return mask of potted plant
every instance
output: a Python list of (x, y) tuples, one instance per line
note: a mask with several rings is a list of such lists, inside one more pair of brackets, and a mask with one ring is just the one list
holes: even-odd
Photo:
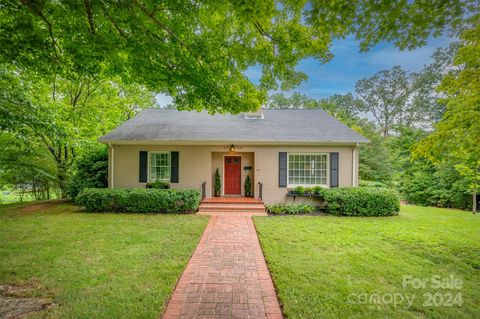
[(214, 195), (215, 197), (219, 197), (221, 192), (221, 181), (220, 177), (219, 170), (217, 167), (215, 174), (214, 187)]
[(251, 181), (249, 175), (246, 176), (248, 177), (246, 177), (244, 186), (245, 190), (245, 196), (247, 197), (251, 197)]

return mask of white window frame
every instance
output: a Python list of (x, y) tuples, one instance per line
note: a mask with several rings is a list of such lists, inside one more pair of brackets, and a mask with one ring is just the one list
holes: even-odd
[[(330, 153), (324, 152), (294, 152), (290, 153), (287, 153), (287, 188), (294, 188), (299, 186), (306, 187), (310, 187), (319, 186), (329, 188), (330, 186)], [(326, 184), (290, 184), (290, 164), (289, 166), (290, 160), (290, 155), (326, 155)]]
[[(156, 179), (154, 180), (151, 179), (151, 154), (168, 154), (168, 160), (169, 158), (168, 164), (169, 170), (171, 171), (171, 152), (161, 151), (152, 151), (148, 152), (148, 162), (147, 160), (148, 168), (148, 182), (155, 182), (158, 180)], [(168, 181), (167, 179), (161, 180), (163, 179), (158, 179), (159, 182), (170, 182), (171, 180), (171, 174), (170, 172), (169, 175)]]

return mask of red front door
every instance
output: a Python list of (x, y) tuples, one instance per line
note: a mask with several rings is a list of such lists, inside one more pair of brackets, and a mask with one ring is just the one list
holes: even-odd
[(225, 156), (224, 160), (225, 178), (225, 187), (224, 194), (241, 194), (241, 156)]

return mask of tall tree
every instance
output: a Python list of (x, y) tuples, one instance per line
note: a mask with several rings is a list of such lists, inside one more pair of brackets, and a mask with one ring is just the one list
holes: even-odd
[(72, 74), (69, 79), (57, 77), (46, 79), (30, 72), (24, 72), (4, 68), (0, 70), (1, 75), (0, 84), (4, 94), (0, 95), (0, 129), (10, 133), (23, 141), (26, 145), (33, 144), (41, 144), (48, 153), (56, 166), (56, 181), (63, 197), (66, 184), (68, 172), (72, 165), (80, 147), (86, 143), (95, 142), (100, 135), (104, 134), (140, 109), (153, 105), (153, 95), (140, 87), (133, 85), (129, 86), (104, 78), (79, 77)]
[(476, 198), (480, 179), (480, 61), (480, 14), (472, 18), (473, 26), (461, 35), (461, 45), (455, 58), (455, 65), (463, 65), (463, 70), (447, 75), (443, 80), (439, 89), (446, 94), (445, 101), (447, 109), (441, 121), (435, 126), (435, 130), (418, 144), (413, 154), (419, 157), (423, 156), (435, 161), (447, 159), (457, 163), (456, 167), (460, 173), (470, 180), (473, 198), (473, 212), (476, 213)]
[(345, 94), (335, 94), (327, 98), (320, 99), (318, 102), (319, 106), (320, 107), (332, 115), (346, 124), (351, 125), (359, 124), (359, 118), (361, 112), (364, 108), (363, 104), (361, 100), (355, 97), (350, 93)]
[(445, 111), (445, 104), (440, 98), (445, 95), (435, 89), (447, 74), (453, 74), (459, 72), (463, 66), (454, 65), (453, 60), (460, 43), (454, 42), (447, 47), (436, 49), (432, 56), (433, 62), (427, 65), (419, 72), (414, 72), (409, 75), (411, 84), (411, 88), (407, 106), (403, 115), (403, 124), (408, 127), (413, 127), (427, 129), (431, 129), (433, 125), (441, 119)]
[(315, 108), (319, 106), (316, 100), (298, 92), (295, 92), (288, 96), (283, 93), (277, 93), (270, 96), (266, 104), (266, 108), (271, 109), (296, 109), (311, 108)]
[[(140, 0), (103, 1), (7, 0), (0, 5), (0, 63), (8, 63), (44, 74), (65, 76), (66, 70), (85, 76), (96, 77), (106, 71), (109, 75), (122, 77), (123, 82), (144, 84), (154, 91), (170, 94), (179, 108), (206, 109), (212, 112), (236, 112), (256, 109), (264, 102), (266, 90), (280, 88), (286, 91), (306, 79), (306, 75), (294, 68), (302, 58), (313, 57), (324, 63), (331, 58), (330, 47), (332, 40), (352, 35), (360, 42), (361, 50), (367, 50), (381, 41), (390, 41), (402, 49), (410, 49), (424, 44), (429, 35), (438, 36), (445, 31), (456, 32), (462, 28), (465, 17), (478, 9), (477, 0), (446, 0), (383, 1), (381, 5), (368, 0), (333, 2), (327, 5), (321, 0), (216, 1)], [(257, 87), (244, 75), (245, 69), (258, 64), (262, 69), (261, 85)]]
[(451, 74), (461, 71), (461, 66), (453, 66), (453, 59), (459, 43), (453, 43), (446, 48), (438, 48), (432, 56), (433, 62), (427, 65), (419, 72), (408, 73), (399, 66), (386, 70), (381, 71), (371, 77), (358, 81), (356, 85), (356, 92), (362, 103), (360, 107), (372, 115), (384, 136), (389, 136), (394, 131), (400, 132), (402, 128), (430, 130), (434, 124), (440, 120), (445, 110), (445, 103), (441, 101), (442, 94), (435, 90), (447, 73)]
[(366, 111), (372, 114), (384, 137), (389, 136), (394, 127), (398, 122), (406, 105), (411, 89), (407, 74), (400, 66), (396, 66), (390, 70), (384, 70), (380, 71), (370, 78), (362, 79), (357, 82), (355, 91), (362, 101)]

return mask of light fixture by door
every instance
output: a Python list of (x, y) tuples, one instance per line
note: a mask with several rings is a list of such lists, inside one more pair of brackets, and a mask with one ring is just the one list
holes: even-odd
[(240, 149), (242, 148), (237, 145), (232, 144), (227, 146), (226, 146), (223, 148), (228, 149), (229, 152), (234, 152), (238, 150), (239, 149)]

